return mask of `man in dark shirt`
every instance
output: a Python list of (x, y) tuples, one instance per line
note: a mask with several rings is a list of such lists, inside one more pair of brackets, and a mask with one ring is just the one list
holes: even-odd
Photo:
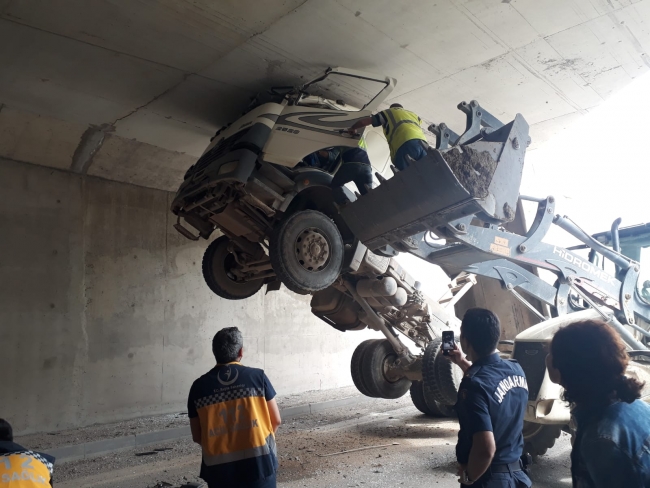
[(523, 435), (523, 420), (528, 397), (528, 388), (524, 372), (516, 361), (501, 359), (496, 349), (500, 336), (500, 324), (496, 315), (485, 309), (475, 308), (467, 311), (462, 321), (460, 341), (463, 350), (467, 355), (466, 359), (458, 346), (450, 353), (450, 359), (464, 370), (465, 375), (460, 385), (456, 407), (460, 425), (456, 450), (461, 485), (471, 485), (487, 488), (499, 488), (505, 486), (520, 488), (529, 487), (533, 484), (523, 470), (521, 459), (524, 444)]
[(207, 482), (209, 488), (275, 488), (278, 465), (275, 438), (275, 433), (281, 422), (278, 406), (274, 398), (276, 393), (263, 370), (244, 366), (240, 363), (243, 356), (243, 338), (241, 332), (235, 327), (221, 329), (214, 337), (212, 347), (217, 363), (215, 367), (193, 383), (188, 398), (188, 410), (193, 440), (202, 446), (202, 461), (200, 477)]

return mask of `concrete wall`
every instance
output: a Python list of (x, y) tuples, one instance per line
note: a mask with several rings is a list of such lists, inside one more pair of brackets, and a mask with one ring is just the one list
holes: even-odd
[(199, 270), (205, 242), (192, 243), (176, 233), (169, 210), (171, 193), (0, 159), (0, 304), (0, 366), (2, 373), (0, 416), (9, 419), (19, 433), (47, 431), (157, 413), (183, 411), (190, 383), (214, 364), (209, 341), (218, 328), (237, 325), (245, 334), (246, 364), (264, 368), (280, 394), (350, 385), (349, 360), (354, 347), (371, 333), (339, 333), (309, 314), (309, 298), (283, 291), (257, 295), (245, 301), (226, 301), (212, 294), (204, 284)]

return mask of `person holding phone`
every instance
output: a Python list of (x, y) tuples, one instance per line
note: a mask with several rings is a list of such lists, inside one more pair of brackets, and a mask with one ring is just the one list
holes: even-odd
[[(484, 488), (516, 487), (521, 488), (533, 486), (521, 460), (524, 445), (523, 432), (523, 420), (528, 398), (528, 387), (523, 369), (515, 360), (502, 360), (496, 349), (501, 333), (498, 317), (490, 311), (482, 308), (474, 308), (467, 311), (462, 321), (460, 332), (460, 343), (463, 351), (454, 343), (446, 356), (464, 371), (465, 375), (460, 385), (456, 406), (460, 427), (456, 451), (461, 486), (471, 485)], [(442, 350), (448, 349), (443, 338)]]

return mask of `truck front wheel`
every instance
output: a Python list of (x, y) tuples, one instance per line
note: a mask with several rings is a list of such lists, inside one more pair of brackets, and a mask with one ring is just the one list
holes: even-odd
[(331, 285), (338, 277), (341, 271), (344, 253), (342, 236), (332, 220), (323, 213), (312, 210), (306, 210), (295, 213), (279, 224), (272, 236), (269, 249), (271, 262), (276, 275), (287, 288), (299, 294), (307, 294), (325, 289)]
[(258, 292), (263, 285), (264, 279), (243, 281), (237, 277), (233, 271), (239, 266), (234, 256), (228, 249), (230, 239), (226, 236), (221, 236), (213, 241), (206, 250), (203, 257), (202, 266), (202, 271), (204, 279), (209, 288), (218, 296), (231, 300), (236, 300), (248, 298)]

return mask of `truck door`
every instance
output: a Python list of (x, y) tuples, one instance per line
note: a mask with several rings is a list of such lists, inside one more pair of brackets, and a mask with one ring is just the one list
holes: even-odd
[(307, 155), (320, 149), (335, 146), (343, 146), (356, 147), (359, 140), (339, 131), (350, 128), (358, 119), (372, 115), (369, 111), (355, 111), (351, 112), (335, 110), (319, 109), (303, 106), (287, 106), (278, 119), (264, 148), (263, 160), (289, 167), (293, 167)]

